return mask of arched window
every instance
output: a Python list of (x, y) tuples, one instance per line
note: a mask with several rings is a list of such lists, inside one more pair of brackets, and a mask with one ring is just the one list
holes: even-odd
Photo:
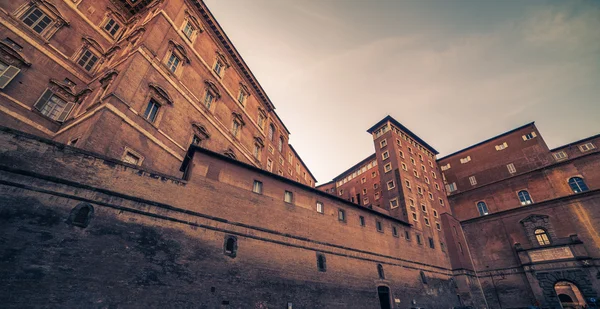
[(518, 196), (521, 204), (523, 206), (527, 205), (532, 204), (532, 200), (529, 193), (525, 190), (522, 190), (518, 192)]
[(479, 212), (480, 216), (488, 215), (489, 213), (487, 206), (485, 202), (482, 201), (477, 203), (477, 208)]
[(284, 141), (283, 136), (280, 136), (278, 142), (278, 148), (279, 152), (282, 152), (283, 148), (283, 143)]
[(383, 266), (380, 264), (378, 264), (377, 267), (378, 274), (380, 279), (385, 279), (385, 276)]
[(534, 233), (537, 241), (540, 246), (550, 245), (551, 243), (549, 239), (548, 234), (546, 230), (541, 228), (537, 228)]
[(568, 180), (568, 183), (574, 193), (578, 193), (588, 191), (589, 189), (582, 178), (580, 177), (573, 177)]
[(87, 203), (82, 203), (73, 208), (67, 221), (67, 223), (84, 228), (88, 226), (93, 215), (94, 211), (93, 206)]
[(270, 124), (269, 126), (268, 135), (268, 139), (271, 141), (273, 141), (275, 129), (273, 124)]
[(317, 267), (320, 272), (325, 272), (326, 270), (326, 259), (325, 255), (321, 253), (317, 253)]
[(237, 257), (236, 256), (237, 250), (237, 239), (235, 236), (227, 235), (226, 237), (225, 235), (224, 250), (224, 254), (233, 258)]

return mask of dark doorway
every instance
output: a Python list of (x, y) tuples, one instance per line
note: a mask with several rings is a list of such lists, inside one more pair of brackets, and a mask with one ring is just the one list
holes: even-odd
[(378, 294), (380, 302), (381, 308), (382, 309), (391, 309), (391, 304), (390, 291), (388, 287), (384, 286), (379, 286), (378, 289)]

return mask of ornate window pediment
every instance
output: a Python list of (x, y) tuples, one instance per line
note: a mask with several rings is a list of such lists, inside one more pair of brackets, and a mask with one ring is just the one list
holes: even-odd
[(210, 135), (205, 127), (205, 126), (202, 125), (198, 123), (193, 123), (192, 126), (194, 133), (203, 138), (206, 139), (210, 138)]
[(547, 215), (532, 214), (519, 221), (523, 226), (526, 234), (532, 246), (537, 247), (548, 245), (551, 243), (552, 239), (556, 239), (556, 234), (554, 229)]
[(224, 155), (233, 159), (236, 159), (236, 156), (234, 152), (231, 148), (226, 149), (223, 153)]
[(216, 51), (217, 59), (222, 61), (222, 62), (226, 67), (230, 67), (230, 65), (225, 55), (219, 51), (218, 50)]
[(206, 80), (204, 81), (207, 87), (207, 89), (215, 95), (218, 100), (221, 96), (220, 92), (217, 86), (212, 82), (208, 80)]
[(32, 30), (41, 36), (46, 40), (48, 40), (63, 26), (69, 26), (69, 23), (64, 16), (54, 5), (47, 1), (43, 0), (30, 0), (16, 10), (14, 14), (17, 18)]
[(261, 148), (264, 147), (264, 142), (262, 138), (260, 137), (255, 136), (254, 139), (255, 143), (259, 145)]
[(238, 120), (242, 126), (245, 125), (245, 122), (244, 122), (242, 114), (236, 112), (232, 112), (232, 116), (234, 120)]
[(31, 66), (31, 62), (29, 62), (21, 52), (17, 50), (12, 46), (3, 41), (0, 41), (0, 56), (1, 61), (9, 65), (12, 65), (16, 67), (22, 68), (24, 66)]
[(171, 45), (171, 51), (173, 52), (177, 52), (183, 59), (186, 64), (189, 64), (190, 62), (187, 51), (184, 46), (172, 40), (169, 40), (169, 44)]
[(154, 83), (150, 83), (149, 86), (152, 96), (154, 99), (159, 101), (162, 105), (169, 104), (169, 105), (173, 105), (173, 101), (169, 95), (163, 88), (158, 85)]

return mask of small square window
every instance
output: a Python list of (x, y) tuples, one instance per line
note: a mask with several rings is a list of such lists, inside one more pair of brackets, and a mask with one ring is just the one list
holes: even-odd
[(254, 179), (253, 188), (253, 192), (258, 194), (262, 194), (263, 190), (263, 183), (259, 181), (255, 180)]
[(115, 35), (121, 27), (114, 19), (110, 18), (109, 17), (106, 23), (103, 28), (108, 33), (113, 37), (115, 36)]
[(284, 197), (284, 201), (287, 203), (292, 203), (293, 201), (293, 193), (289, 191), (285, 191)]
[(389, 153), (390, 152), (386, 151), (382, 153), (382, 159), (385, 160), (389, 158)]
[(380, 148), (382, 148), (386, 146), (387, 146), (387, 141), (388, 140), (384, 139), (380, 141)]
[(432, 193), (430, 191), (428, 194), (430, 200), (433, 200), (434, 198)]
[(362, 184), (366, 183), (366, 178), (364, 177), (361, 178), (361, 183), (364, 183)]
[(386, 163), (388, 164), (385, 164), (384, 168), (384, 172), (387, 173), (391, 171), (392, 169), (391, 163)]
[(378, 183), (374, 183), (373, 186), (374, 189), (378, 189), (378, 185), (379, 187)]
[(372, 178), (375, 178), (377, 174), (376, 172), (372, 172)]
[(442, 198), (439, 198), (439, 204), (443, 206), (444, 206), (444, 202)]
[(391, 190), (395, 188), (395, 184), (393, 180), (392, 180), (388, 182), (387, 183), (387, 189), (390, 190)]
[(415, 158), (410, 158), (411, 163), (414, 165), (416, 165), (416, 163), (414, 159)]
[(390, 208), (393, 209), (398, 207), (399, 206), (398, 201), (398, 200), (399, 199), (395, 198), (391, 200), (390, 201)]

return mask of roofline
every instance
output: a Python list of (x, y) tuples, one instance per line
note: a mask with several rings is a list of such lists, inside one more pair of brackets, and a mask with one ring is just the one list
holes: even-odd
[(388, 121), (392, 122), (393, 124), (397, 126), (403, 131), (435, 154), (436, 155), (440, 153), (437, 150), (427, 143), (414, 133), (395, 119), (389, 115), (385, 117), (370, 128), (366, 131), (371, 134), (372, 134), (374, 130), (375, 130)]
[(413, 225), (411, 224), (387, 214), (376, 211), (376, 210), (361, 206), (339, 197), (319, 190), (315, 188), (267, 171), (255, 166), (233, 159), (221, 154), (196, 145), (190, 145), (186, 153), (185, 159), (182, 163), (180, 170), (184, 170), (186, 166), (193, 158), (195, 152), (197, 151), (209, 156), (258, 173), (295, 186), (299, 187), (317, 195), (335, 200), (346, 205), (354, 208), (363, 210), (370, 213), (375, 214), (388, 219), (405, 226), (409, 227)]
[(600, 137), (600, 133), (595, 135), (581, 139), (567, 144), (560, 146), (554, 148), (549, 150), (551, 152), (564, 148), (578, 144), (579, 144), (585, 141)]
[(249, 81), (251, 85), (270, 110), (274, 110), (275, 106), (274, 105), (258, 81), (241, 56), (212, 13), (202, 0), (191, 0), (191, 1), (205, 18), (209, 26), (223, 45), (234, 61), (240, 68), (243, 74)]
[(291, 133), (286, 126), (279, 116), (275, 111), (276, 110), (272, 110), (272, 113), (275, 115), (279, 122), (283, 127), (289, 136)]
[(438, 162), (445, 159), (476, 147), (491, 141), (498, 138), (502, 137), (529, 126), (534, 125), (535, 125), (535, 121), (534, 121), (532, 122), (531, 122), (521, 126), (505, 132), (472, 145), (465, 148), (452, 153), (445, 156), (436, 160)]
[(341, 176), (346, 174), (352, 170), (363, 164), (368, 161), (374, 159), (372, 158), (376, 158), (376, 153), (373, 153), (373, 154), (362, 160), (358, 163), (349, 168), (348, 169), (332, 179), (332, 182), (334, 182), (341, 177)]
[(334, 183), (336, 183), (332, 180), (323, 184), (321, 184), (317, 186), (314, 187), (317, 189), (324, 186)]
[(314, 180), (315, 184), (317, 183), (317, 179), (316, 178), (309, 169), (308, 167), (301, 158), (295, 149), (291, 144), (288, 144), (290, 148), (308, 172)]

